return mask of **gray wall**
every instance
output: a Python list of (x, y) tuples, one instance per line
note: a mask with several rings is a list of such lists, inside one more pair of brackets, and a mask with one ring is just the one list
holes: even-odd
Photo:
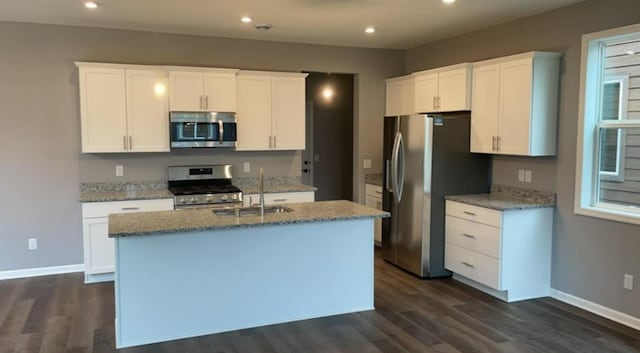
[[(267, 175), (281, 174), (300, 175), (300, 152), (234, 152), (215, 150), (196, 151), (188, 150), (169, 153), (84, 155), (80, 153), (80, 140), (77, 72), (73, 61), (90, 61), (141, 64), (166, 64), (223, 67), (265, 70), (339, 72), (356, 74), (357, 83), (354, 131), (354, 181), (355, 199), (364, 199), (364, 177), (360, 160), (365, 156), (376, 155), (380, 147), (385, 88), (383, 79), (401, 74), (404, 69), (404, 52), (268, 42), (102, 29), (0, 22), (0, 114), (2, 124), (0, 130), (0, 182), (4, 189), (0, 217), (0, 271), (8, 270), (82, 263), (81, 216), (77, 201), (79, 182), (165, 179), (167, 165), (197, 163), (231, 163), (239, 167), (243, 161), (252, 162), (252, 175), (260, 165), (265, 167)], [(27, 240), (30, 236), (39, 238), (39, 250), (27, 251)], [(113, 167), (117, 164), (125, 165), (125, 177), (116, 178)]]
[[(555, 227), (552, 286), (557, 289), (640, 318), (640, 290), (628, 291), (623, 289), (623, 274), (628, 273), (640, 277), (640, 226), (575, 215), (573, 211), (579, 92), (581, 40), (583, 34), (640, 22), (640, 3), (636, 0), (592, 0), (569, 7), (490, 28), (470, 34), (445, 40), (410, 50), (407, 54), (407, 73), (420, 70), (468, 61), (475, 61), (535, 50), (557, 51), (564, 53), (560, 97), (558, 144), (558, 155), (552, 158), (495, 157), (494, 162), (494, 183), (529, 187), (557, 192), (558, 205), (555, 217)], [(533, 170), (533, 184), (518, 184), (517, 171), (521, 168)]]

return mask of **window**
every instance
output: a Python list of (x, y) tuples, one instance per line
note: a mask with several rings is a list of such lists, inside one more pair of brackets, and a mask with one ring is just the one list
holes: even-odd
[(640, 25), (636, 25), (583, 36), (579, 134), (578, 139), (576, 198), (575, 211), (579, 214), (627, 222), (640, 224)]

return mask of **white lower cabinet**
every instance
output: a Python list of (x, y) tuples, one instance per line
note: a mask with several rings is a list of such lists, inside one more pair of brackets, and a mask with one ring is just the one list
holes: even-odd
[(90, 283), (113, 280), (113, 276), (115, 261), (114, 240), (108, 237), (108, 218), (109, 214), (138, 212), (143, 212), (173, 210), (174, 206), (173, 199), (158, 199), (154, 200), (145, 200), (102, 202), (82, 203), (83, 225), (83, 237), (84, 253), (85, 275), (85, 283)]
[[(366, 206), (380, 210), (382, 210), (382, 187), (377, 185), (371, 184), (365, 184), (365, 200)], [(374, 220), (374, 242), (377, 246), (381, 246), (381, 229), (382, 219), (378, 218)]]
[[(293, 203), (315, 202), (315, 191), (306, 191), (304, 192), (294, 192), (272, 193), (264, 193), (264, 199), (265, 205), (273, 205)], [(259, 194), (243, 194), (243, 206), (247, 206), (254, 205), (259, 203)]]
[(452, 201), (446, 201), (445, 248), (445, 267), (454, 273), (454, 278), (508, 302), (548, 296), (550, 288), (551, 247), (553, 220), (553, 208), (540, 208), (499, 211)]

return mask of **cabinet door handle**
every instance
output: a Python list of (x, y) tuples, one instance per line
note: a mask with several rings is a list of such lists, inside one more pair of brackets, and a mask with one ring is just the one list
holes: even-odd
[(471, 239), (475, 239), (477, 238), (473, 235), (465, 233), (462, 233), (463, 236)]
[(273, 148), (277, 148), (277, 139), (276, 141), (277, 135), (274, 135), (273, 138)]
[(467, 267), (472, 268), (476, 267), (474, 265), (467, 262), (462, 261), (464, 262), (461, 263)]
[(121, 210), (124, 211), (129, 211), (138, 210), (141, 208), (137, 207), (122, 207)]
[(272, 201), (277, 202), (285, 202), (287, 201), (286, 197), (285, 199), (275, 199)]
[(269, 136), (269, 148), (273, 148), (272, 137), (274, 136)]
[(433, 98), (433, 102), (432, 106), (433, 104), (433, 109), (437, 109), (437, 105), (436, 101), (437, 99), (435, 95)]
[(501, 137), (499, 136), (497, 136), (497, 151), (500, 151), (501, 147), (500, 148), (501, 142)]
[(205, 95), (205, 110), (208, 110), (208, 95)]
[(124, 150), (127, 150), (127, 139), (126, 135), (123, 135), (123, 146)]
[(130, 135), (129, 134), (128, 141), (129, 145), (129, 149), (132, 150), (133, 148), (132, 140), (132, 136)]
[(382, 192), (381, 191), (377, 191), (376, 189), (375, 193), (378, 194), (382, 194)]
[(439, 110), (441, 107), (441, 98), (439, 95), (437, 98), (437, 109)]
[(467, 211), (463, 211), (463, 213), (471, 216), (476, 216), (476, 214), (472, 212)]
[(496, 151), (496, 136), (492, 136), (492, 151)]

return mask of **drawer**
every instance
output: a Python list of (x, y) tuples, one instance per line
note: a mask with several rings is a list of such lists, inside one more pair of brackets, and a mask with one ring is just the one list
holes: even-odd
[(107, 202), (83, 203), (82, 206), (83, 218), (87, 218), (106, 217), (110, 214), (140, 212), (160, 211), (173, 210), (174, 208), (174, 204), (173, 199), (156, 199), (152, 200), (139, 200), (121, 201)]
[(500, 276), (500, 261), (496, 259), (450, 243), (446, 243), (445, 248), (445, 268), (453, 272), (476, 281), (482, 284), (501, 291)]
[(474, 222), (468, 220), (446, 215), (445, 237), (447, 242), (499, 259), (501, 258), (500, 254), (501, 240), (501, 229), (491, 226)]
[(446, 214), (452, 216), (469, 220), (476, 222), (485, 224), (500, 228), (502, 227), (502, 212), (486, 208), (466, 204), (452, 201), (446, 201)]
[(382, 198), (382, 187), (380, 186), (375, 185), (371, 184), (366, 184), (365, 187), (365, 192), (366, 196), (381, 198)]

